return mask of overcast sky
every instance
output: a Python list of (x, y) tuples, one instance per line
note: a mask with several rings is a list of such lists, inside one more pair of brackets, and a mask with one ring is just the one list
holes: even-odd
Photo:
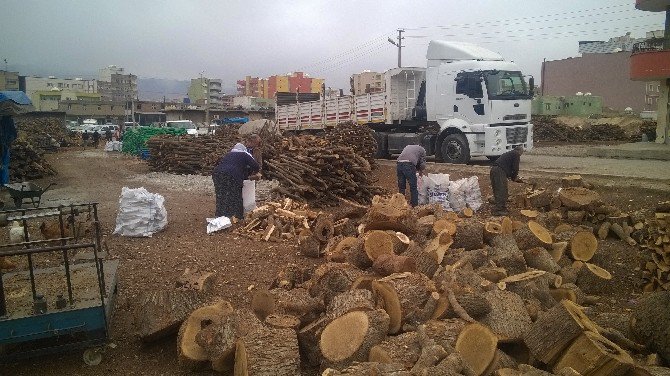
[(646, 31), (663, 29), (664, 14), (634, 10), (634, 0), (468, 0), (363, 1), (345, 0), (266, 1), (196, 0), (164, 1), (126, 0), (61, 0), (3, 0), (0, 9), (0, 65), (5, 58), (10, 70), (20, 70), (20, 74), (65, 75), (94, 78), (99, 68), (113, 63), (143, 78), (191, 79), (204, 72), (205, 76), (222, 79), (225, 87), (233, 87), (236, 80), (248, 75), (264, 77), (302, 70), (314, 77), (326, 78), (326, 86), (335, 88), (348, 87), (348, 76), (366, 69), (381, 71), (397, 66), (397, 49), (386, 40), (396, 36), (398, 28), (406, 28), (403, 53), (403, 66), (425, 66), (426, 47), (430, 39), (458, 40), (481, 44), (520, 64), (523, 70), (539, 79), (542, 59), (552, 60), (577, 56), (578, 40), (604, 40), (630, 32), (635, 37), (643, 37)]

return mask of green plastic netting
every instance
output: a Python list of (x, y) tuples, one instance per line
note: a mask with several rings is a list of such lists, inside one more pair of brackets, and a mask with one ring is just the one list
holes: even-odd
[(186, 134), (186, 129), (172, 128), (144, 127), (135, 127), (125, 131), (123, 135), (123, 143), (122, 152), (125, 153), (140, 156), (149, 153), (146, 144), (147, 140), (156, 135), (182, 135)]

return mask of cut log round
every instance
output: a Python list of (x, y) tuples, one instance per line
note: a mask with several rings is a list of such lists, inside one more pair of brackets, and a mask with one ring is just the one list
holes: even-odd
[(469, 218), (473, 216), (474, 214), (473, 208), (467, 207), (463, 209), (462, 213), (465, 217)]
[(407, 248), (411, 240), (404, 234), (400, 232), (395, 232), (391, 230), (388, 230), (392, 240), (393, 244), (393, 252), (396, 254), (402, 254)]
[(326, 310), (326, 316), (330, 321), (352, 311), (360, 311), (375, 310), (375, 305), (373, 295), (370, 290), (360, 289), (351, 289), (336, 296), (332, 299)]
[(612, 279), (612, 275), (606, 270), (594, 264), (588, 263), (589, 262), (585, 263), (586, 269), (587, 269), (597, 276), (603, 279), (608, 280)]
[(562, 241), (560, 242), (556, 242), (552, 243), (551, 249), (549, 251), (554, 261), (558, 263), (559, 261), (563, 256), (568, 245), (568, 242)]
[(414, 234), (416, 230), (416, 219), (413, 211), (402, 194), (397, 193), (387, 198), (377, 196), (373, 199), (373, 203), (362, 220), (362, 224), (364, 224), (366, 231), (373, 230), (390, 230), (399, 231), (408, 234)]
[(480, 222), (474, 219), (462, 220), (457, 225), (457, 229), (456, 233), (453, 237), (454, 241), (452, 245), (453, 248), (463, 248), (467, 251), (483, 248), (484, 244), (483, 236), (484, 232), (484, 225)]
[(597, 330), (596, 325), (582, 312), (581, 308), (571, 301), (563, 300), (552, 308), (540, 315), (536, 321), (532, 324), (525, 336), (524, 341), (536, 359), (548, 365), (553, 365), (573, 341), (586, 330)]
[(536, 247), (549, 247), (552, 243), (552, 235), (545, 227), (534, 221), (529, 221), (527, 225), (520, 229), (514, 232), (514, 236), (518, 245), (519, 249), (524, 250)]
[(395, 273), (414, 272), (417, 270), (416, 263), (414, 258), (402, 255), (388, 254), (383, 254), (378, 257), (373, 264), (372, 269), (374, 272), (382, 276), (387, 276)]
[(502, 218), (501, 222), (501, 226), (502, 234), (505, 235), (512, 234), (514, 230), (514, 227), (512, 219), (506, 216)]
[(504, 342), (518, 342), (522, 341), (531, 324), (531, 321), (522, 299), (516, 294), (508, 291), (492, 290), (484, 293), (484, 296), (491, 306), (491, 311), (479, 320), (482, 324), (486, 325), (496, 334), (499, 341)]
[(438, 267), (437, 259), (432, 255), (426, 252), (419, 246), (413, 241), (408, 247), (408, 249), (402, 255), (413, 259), (415, 263), (416, 267), (416, 271), (422, 273), (427, 276), (431, 276), (437, 271)]
[(670, 291), (659, 291), (645, 295), (634, 309), (631, 316), (630, 327), (631, 333), (636, 340), (643, 344), (651, 350), (658, 353), (666, 362), (670, 362), (670, 308)]
[(235, 356), (234, 376), (241, 376), (264, 375), (293, 376), (300, 374), (300, 359), (297, 336), (294, 330), (288, 329), (276, 329), (264, 327), (251, 330), (247, 335), (237, 340)]
[(551, 273), (555, 273), (559, 271), (560, 267), (551, 255), (545, 248), (541, 247), (536, 247), (523, 251), (525, 261), (528, 267), (549, 272)]
[(579, 336), (568, 348), (553, 368), (555, 372), (568, 366), (583, 375), (608, 376), (619, 376), (628, 375), (628, 372), (633, 366), (634, 361), (626, 351), (622, 349), (617, 345), (598, 334), (594, 332), (586, 331)]
[(563, 206), (573, 210), (593, 208), (601, 203), (600, 195), (596, 192), (585, 188), (577, 187), (563, 188), (559, 193), (559, 197)]
[(369, 362), (388, 363), (395, 363), (402, 364), (407, 369), (411, 369), (418, 359), (421, 352), (421, 349), (416, 332), (408, 332), (395, 336), (389, 337), (380, 343), (371, 348), (368, 359)]
[(491, 240), (496, 236), (501, 234), (502, 232), (502, 227), (499, 223), (491, 221), (487, 221), (484, 226), (484, 239), (487, 244), (491, 244)]
[(456, 342), (455, 349), (461, 356), (466, 365), (471, 369), (474, 375), (483, 375), (493, 361), (496, 353), (498, 340), (495, 334), (486, 326), (478, 323), (472, 323), (463, 328), (460, 333)]
[(254, 292), (251, 301), (251, 308), (252, 310), (260, 320), (264, 320), (269, 315), (275, 312), (276, 307), (275, 296), (266, 289), (262, 288)]
[(298, 244), (301, 255), (306, 257), (317, 258), (321, 256), (321, 243), (318, 239), (313, 232), (308, 229), (303, 229), (298, 236)]
[(491, 256), (490, 258), (497, 266), (505, 268), (510, 275), (525, 272), (527, 268), (523, 254), (518, 247), (513, 235), (501, 235), (496, 237), (492, 241)]
[(360, 246), (358, 244), (361, 240), (356, 237), (349, 236), (341, 239), (335, 246), (331, 253), (326, 254), (327, 260), (333, 262), (345, 262), (347, 253), (349, 248), (356, 247)]
[(383, 303), (383, 307), (390, 317), (389, 334), (394, 334), (399, 332), (403, 324), (412, 319), (418, 316), (429, 298), (432, 292), (436, 291), (434, 283), (427, 277), (420, 273), (398, 273), (372, 282), (373, 291), (377, 294)]
[(333, 222), (332, 217), (324, 214), (320, 214), (317, 218), (313, 228), (313, 232), (315, 237), (322, 243), (327, 243), (334, 234), (334, 226)]
[(373, 262), (376, 260), (379, 255), (386, 254), (394, 254), (393, 240), (392, 235), (385, 231), (378, 230), (374, 230), (367, 233), (364, 238), (364, 250), (369, 259)]
[(334, 296), (350, 289), (354, 281), (364, 273), (351, 264), (327, 263), (319, 266), (315, 271), (309, 283), (309, 293), (313, 296), (322, 296), (324, 304), (328, 305)]
[(456, 234), (457, 230), (457, 226), (455, 222), (451, 220), (445, 219), (440, 219), (435, 221), (432, 228), (432, 235), (436, 235), (446, 230), (452, 236)]
[(573, 259), (583, 261), (588, 261), (592, 258), (595, 253), (597, 249), (598, 243), (597, 239), (592, 232), (586, 231), (578, 231), (572, 238), (570, 242), (570, 252)]
[(207, 351), (196, 342), (196, 335), (203, 329), (209, 326), (221, 326), (228, 316), (233, 313), (233, 309), (229, 302), (225, 301), (221, 301), (215, 304), (199, 308), (192, 312), (186, 320), (182, 324), (179, 331), (177, 339), (177, 345), (179, 363), (183, 368), (191, 370), (201, 370), (207, 367), (210, 359)]
[(322, 368), (328, 367), (341, 368), (355, 361), (367, 361), (371, 348), (384, 340), (389, 327), (389, 317), (384, 310), (374, 310), (372, 311), (356, 311), (350, 312), (332, 321), (324, 328), (319, 341), (319, 347), (323, 357)]
[(136, 324), (138, 328), (138, 335), (142, 342), (148, 343), (173, 334), (178, 331), (183, 321), (196, 309), (205, 305), (206, 301), (205, 295), (195, 290), (158, 290), (144, 293), (138, 299), (138, 309), (136, 317)]

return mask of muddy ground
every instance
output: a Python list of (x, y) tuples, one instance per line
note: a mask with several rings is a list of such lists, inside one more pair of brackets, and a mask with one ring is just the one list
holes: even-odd
[[(0, 375), (173, 375), (190, 374), (179, 369), (177, 361), (175, 336), (148, 346), (141, 345), (136, 336), (133, 321), (138, 295), (143, 291), (160, 288), (171, 283), (188, 267), (217, 272), (216, 294), (239, 308), (250, 303), (250, 286), (267, 286), (280, 268), (289, 262), (312, 267), (323, 261), (301, 258), (292, 242), (276, 243), (258, 243), (228, 232), (205, 235), (205, 218), (214, 215), (214, 201), (210, 178), (197, 176), (182, 177), (150, 173), (145, 162), (126, 156), (91, 150), (72, 149), (49, 155), (50, 160), (59, 175), (41, 182), (57, 181), (57, 187), (44, 195), (45, 204), (94, 201), (99, 202), (105, 240), (111, 257), (120, 259), (118, 293), (111, 328), (111, 346), (105, 347), (103, 362), (97, 366), (87, 366), (82, 360), (82, 351), (78, 350), (62, 354), (23, 360), (1, 367)], [(618, 312), (630, 310), (638, 296), (637, 250), (612, 238), (601, 243), (597, 258), (603, 267), (611, 271), (614, 277), (609, 283), (593, 287), (593, 293), (604, 297), (591, 311), (595, 314), (599, 312)], [(123, 186), (134, 187), (142, 186), (165, 197), (169, 223), (166, 229), (150, 238), (128, 238), (112, 235), (121, 190)], [(650, 208), (658, 201), (669, 199), (668, 182), (654, 177), (632, 179), (628, 177), (586, 172), (588, 179), (607, 201), (626, 211)], [(454, 178), (478, 175), (484, 198), (492, 192), (488, 183), (488, 162), (479, 161), (473, 166), (456, 166), (430, 163), (431, 172), (448, 172)], [(562, 175), (572, 172), (565, 168), (551, 171), (534, 167), (529, 160), (522, 164), (522, 174), (543, 186), (556, 185)], [(375, 173), (379, 184), (391, 190), (395, 189), (395, 167), (393, 161), (381, 161)], [(486, 204), (476, 216), (483, 219), (490, 214), (490, 206)], [(512, 193), (525, 189), (524, 185), (510, 183)], [(585, 163), (597, 166), (598, 160)]]

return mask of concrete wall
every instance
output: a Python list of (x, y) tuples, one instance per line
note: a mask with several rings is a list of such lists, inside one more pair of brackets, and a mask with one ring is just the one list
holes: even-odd
[(353, 87), (353, 95), (360, 95), (368, 93), (373, 93), (380, 92), (384, 91), (385, 84), (384, 75), (378, 72), (364, 72), (352, 75)]
[(579, 92), (585, 93), (589, 92), (593, 95), (602, 97), (604, 107), (610, 107), (616, 110), (623, 110), (627, 107), (631, 107), (635, 111), (642, 111), (645, 106), (645, 83), (629, 80), (630, 52), (619, 52), (608, 54), (586, 54), (582, 57), (543, 62), (541, 91), (543, 95), (564, 96), (569, 96)]
[(18, 72), (12, 72), (0, 70), (0, 91), (16, 91), (20, 90), (19, 87), (19, 76)]

